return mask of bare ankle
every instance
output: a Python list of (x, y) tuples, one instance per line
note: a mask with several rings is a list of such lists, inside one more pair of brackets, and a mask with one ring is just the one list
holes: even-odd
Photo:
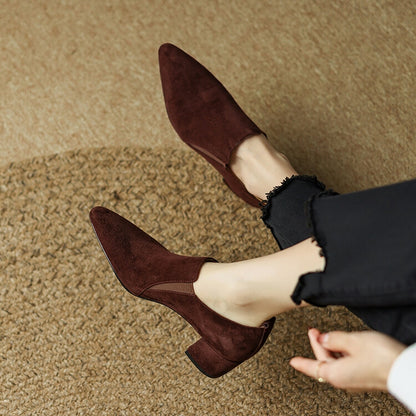
[(210, 308), (224, 317), (243, 325), (257, 327), (261, 325), (267, 318), (257, 304), (253, 296), (254, 293), (251, 286), (242, 279), (229, 273), (230, 264), (206, 263), (201, 270), (199, 278), (194, 284), (194, 290), (199, 299), (203, 302)]
[(228, 302), (236, 308), (246, 308), (256, 302), (255, 295), (250, 284), (243, 279), (239, 277), (231, 277), (229, 280), (228, 289), (225, 294)]
[(232, 156), (231, 161), (231, 168), (236, 175), (244, 184), (249, 192), (261, 199), (276, 186), (280, 184), (286, 177), (298, 174), (291, 165), (287, 157), (283, 154), (277, 151), (267, 139), (262, 135), (257, 135), (246, 139), (237, 147)]

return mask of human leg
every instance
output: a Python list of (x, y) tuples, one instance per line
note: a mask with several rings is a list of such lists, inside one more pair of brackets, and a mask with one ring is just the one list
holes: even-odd
[(201, 270), (198, 280), (194, 284), (195, 292), (199, 298), (213, 310), (230, 319), (245, 325), (257, 326), (266, 320), (280, 313), (294, 308), (296, 304), (290, 299), (300, 276), (312, 270), (323, 270), (325, 261), (320, 254), (320, 247), (309, 238), (287, 249), (265, 256), (233, 263), (205, 263)]
[(286, 156), (276, 150), (268, 139), (263, 135), (257, 135), (249, 138), (240, 143), (234, 151), (231, 157), (230, 168), (241, 181), (249, 192), (255, 196), (260, 200), (264, 200), (269, 192), (275, 187), (280, 184), (288, 177), (294, 176), (298, 174)]
[[(175, 129), (183, 140), (204, 157), (221, 173), (232, 190), (250, 204), (256, 206), (258, 198), (263, 198), (265, 189), (271, 186), (269, 178), (259, 180), (253, 186), (252, 179), (259, 179), (255, 171), (256, 167), (245, 162), (238, 164), (239, 153), (254, 136), (259, 136), (250, 142), (258, 141), (263, 133), (242, 111), (221, 84), (204, 68), (192, 58), (172, 45), (166, 45), (159, 50), (162, 83), (168, 115)], [(271, 230), (281, 248), (287, 248), (311, 236), (312, 232), (308, 225), (305, 210), (310, 199), (324, 191), (324, 186), (312, 177), (296, 176), (289, 165), (288, 179), (280, 183), (284, 175), (279, 171), (271, 179), (271, 183), (278, 186), (268, 196), (268, 200), (263, 209), (263, 220)], [(388, 333), (401, 325), (408, 306), (395, 306), (390, 308), (349, 306), (349, 308), (373, 328)], [(270, 160), (281, 167), (284, 156), (275, 154)], [(244, 174), (243, 169), (249, 167), (249, 175)], [(263, 156), (257, 155), (256, 159), (261, 161)], [(266, 173), (274, 170), (268, 166)]]
[(416, 224), (414, 220), (416, 209), (416, 179), (391, 185), (343, 195), (322, 194), (310, 202), (310, 218), (314, 234), (323, 250), (327, 262), (324, 272), (306, 274), (301, 277), (292, 297), (295, 302), (306, 301), (319, 307), (331, 304), (344, 305), (374, 329), (392, 336), (405, 344), (416, 342), (416, 265), (414, 253), (416, 253)]

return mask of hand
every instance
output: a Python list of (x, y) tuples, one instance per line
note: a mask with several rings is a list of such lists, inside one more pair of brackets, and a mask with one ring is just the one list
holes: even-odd
[(294, 357), (290, 362), (291, 366), (309, 376), (317, 379), (320, 377), (335, 387), (352, 391), (387, 390), (387, 379), (391, 368), (395, 360), (406, 346), (386, 335), (373, 331), (353, 332), (349, 333), (338, 331), (322, 334), (316, 329), (310, 329), (308, 335), (316, 360), (299, 357)]

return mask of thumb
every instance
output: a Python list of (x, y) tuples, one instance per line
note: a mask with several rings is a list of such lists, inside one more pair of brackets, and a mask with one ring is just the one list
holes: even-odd
[(341, 331), (332, 331), (332, 332), (321, 334), (318, 339), (319, 343), (324, 347), (329, 350), (337, 352), (349, 352), (354, 341), (354, 334)]

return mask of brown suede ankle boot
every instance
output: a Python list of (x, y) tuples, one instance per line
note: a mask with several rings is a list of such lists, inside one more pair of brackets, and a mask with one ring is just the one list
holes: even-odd
[(90, 218), (97, 237), (105, 254), (117, 277), (126, 290), (138, 297), (160, 303), (172, 309), (185, 319), (200, 335), (201, 339), (188, 348), (186, 354), (201, 372), (210, 377), (219, 377), (231, 370), (258, 352), (266, 340), (274, 324), (274, 317), (259, 327), (249, 327), (234, 322), (218, 314), (205, 305), (194, 293), (193, 284), (198, 278), (201, 267), (207, 261), (215, 261), (214, 259), (203, 257), (190, 257), (178, 255), (170, 252), (155, 240), (133, 224), (117, 214), (103, 207), (94, 207), (90, 213)]
[(163, 44), (159, 50), (159, 63), (162, 86), (167, 113), (172, 125), (181, 139), (202, 156), (220, 172), (229, 188), (241, 198), (252, 206), (259, 207), (259, 201), (255, 196), (248, 192), (243, 183), (234, 174), (230, 168), (231, 155), (240, 143), (250, 136), (264, 134), (256, 125), (243, 111), (222, 84), (208, 70), (189, 55), (172, 44)]

